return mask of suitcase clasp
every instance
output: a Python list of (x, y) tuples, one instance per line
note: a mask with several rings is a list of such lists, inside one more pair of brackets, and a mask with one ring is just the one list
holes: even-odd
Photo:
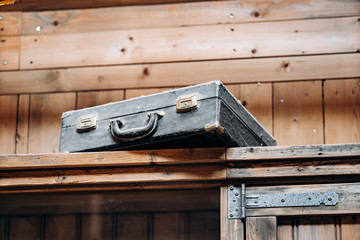
[(176, 111), (179, 112), (185, 112), (190, 111), (196, 108), (197, 108), (197, 95), (195, 94), (190, 94), (192, 95), (180, 96), (178, 97), (176, 105)]
[(80, 117), (77, 121), (77, 127), (76, 131), (79, 132), (83, 132), (90, 131), (96, 128), (97, 115), (95, 114), (91, 115), (89, 115)]

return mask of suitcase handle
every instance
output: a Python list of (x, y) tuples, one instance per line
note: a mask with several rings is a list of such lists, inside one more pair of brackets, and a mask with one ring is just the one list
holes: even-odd
[(110, 124), (110, 131), (113, 137), (118, 140), (133, 140), (143, 138), (149, 135), (154, 132), (157, 126), (158, 122), (158, 121), (161, 117), (165, 115), (165, 113), (161, 111), (156, 111), (158, 112), (150, 113), (146, 113), (149, 118), (148, 122), (146, 126), (135, 128), (124, 130), (120, 129), (123, 124), (120, 118), (113, 121), (111, 119)]

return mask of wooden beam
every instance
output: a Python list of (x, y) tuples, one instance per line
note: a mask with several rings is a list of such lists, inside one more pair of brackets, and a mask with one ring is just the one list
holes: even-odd
[[(22, 35), (36, 35), (60, 33), (67, 33), (132, 29), (171, 27), (220, 24), (265, 21), (299, 19), (333, 17), (356, 16), (360, 7), (360, 3), (348, 1), (340, 2), (336, 2), (328, 0), (318, 1), (300, 1), (300, 0), (284, 3), (279, 0), (269, 2), (257, 1), (246, 2), (242, 1), (190, 2), (192, 3), (154, 5), (106, 8), (60, 11), (24, 12), (22, 20)], [(42, 27), (40, 31), (35, 30), (38, 26)]]
[[(276, 56), (314, 54), (347, 53), (354, 53), (360, 49), (358, 23), (357, 17), (340, 18), (250, 23), (167, 28), (145, 29), (139, 29), (112, 31), (76, 33), (60, 34), (51, 34), (36, 36), (21, 36), (21, 45), (20, 68), (25, 69), (51, 68), (99, 65), (165, 62), (171, 62), (195, 60), (226, 59)], [(289, 72), (293, 68), (287, 65)]]
[(187, 164), (202, 163), (216, 163), (225, 161), (225, 150), (222, 148), (213, 148), (211, 149), (182, 149), (131, 151), (103, 152), (89, 153), (54, 154), (38, 154), (16, 155), (0, 155), (0, 171), (6, 170), (25, 169), (38, 169), (59, 168), (90, 167), (109, 167), (149, 165)]
[(246, 240), (276, 240), (277, 238), (277, 221), (276, 217), (249, 217), (247, 218), (246, 219)]
[(328, 55), (293, 57), (264, 58), (220, 61), (206, 61), (194, 62), (115, 66), (60, 69), (46, 70), (29, 70), (0, 72), (0, 94), (34, 93), (97, 90), (133, 88), (166, 87), (184, 86), (206, 82), (216, 78), (228, 84), (258, 82), (288, 81), (297, 80), (330, 79), (360, 77), (360, 59), (358, 53), (350, 54)]
[(296, 185), (265, 187), (246, 187), (246, 195), (248, 196), (260, 194), (293, 193), (299, 193), (316, 192), (320, 193), (329, 192), (336, 192), (339, 196), (339, 203), (335, 206), (304, 207), (295, 207), (273, 208), (262, 208), (246, 209), (246, 216), (250, 217), (259, 216), (290, 216), (313, 215), (329, 215), (352, 214), (360, 214), (360, 182), (355, 183), (326, 184)]

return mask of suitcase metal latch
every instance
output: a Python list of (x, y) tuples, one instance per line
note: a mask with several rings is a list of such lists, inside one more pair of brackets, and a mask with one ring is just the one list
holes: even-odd
[(79, 132), (85, 132), (90, 131), (96, 128), (97, 115), (95, 114), (91, 115), (89, 115), (81, 117), (77, 120), (77, 127), (76, 131)]
[(197, 95), (195, 94), (190, 94), (192, 95), (180, 96), (178, 97), (176, 105), (176, 111), (179, 112), (185, 112), (190, 111), (196, 108), (197, 108)]

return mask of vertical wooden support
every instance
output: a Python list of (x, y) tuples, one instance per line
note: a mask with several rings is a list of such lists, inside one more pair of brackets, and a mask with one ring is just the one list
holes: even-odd
[(246, 218), (246, 240), (276, 240), (277, 238), (277, 228), (276, 217), (248, 217), (250, 218)]
[(228, 187), (226, 186), (221, 186), (220, 191), (220, 230), (221, 240), (244, 240), (244, 225), (242, 219), (228, 219), (228, 213), (227, 215), (228, 207), (228, 196)]
[(16, 145), (16, 153), (19, 154), (24, 154), (28, 153), (28, 131), (29, 117), (30, 99), (30, 95), (28, 94), (21, 94), (19, 95), (18, 114), (17, 128)]
[(0, 97), (0, 154), (15, 154), (15, 146), (16, 126), (17, 108), (17, 104), (18, 96), (16, 95), (5, 95)]

